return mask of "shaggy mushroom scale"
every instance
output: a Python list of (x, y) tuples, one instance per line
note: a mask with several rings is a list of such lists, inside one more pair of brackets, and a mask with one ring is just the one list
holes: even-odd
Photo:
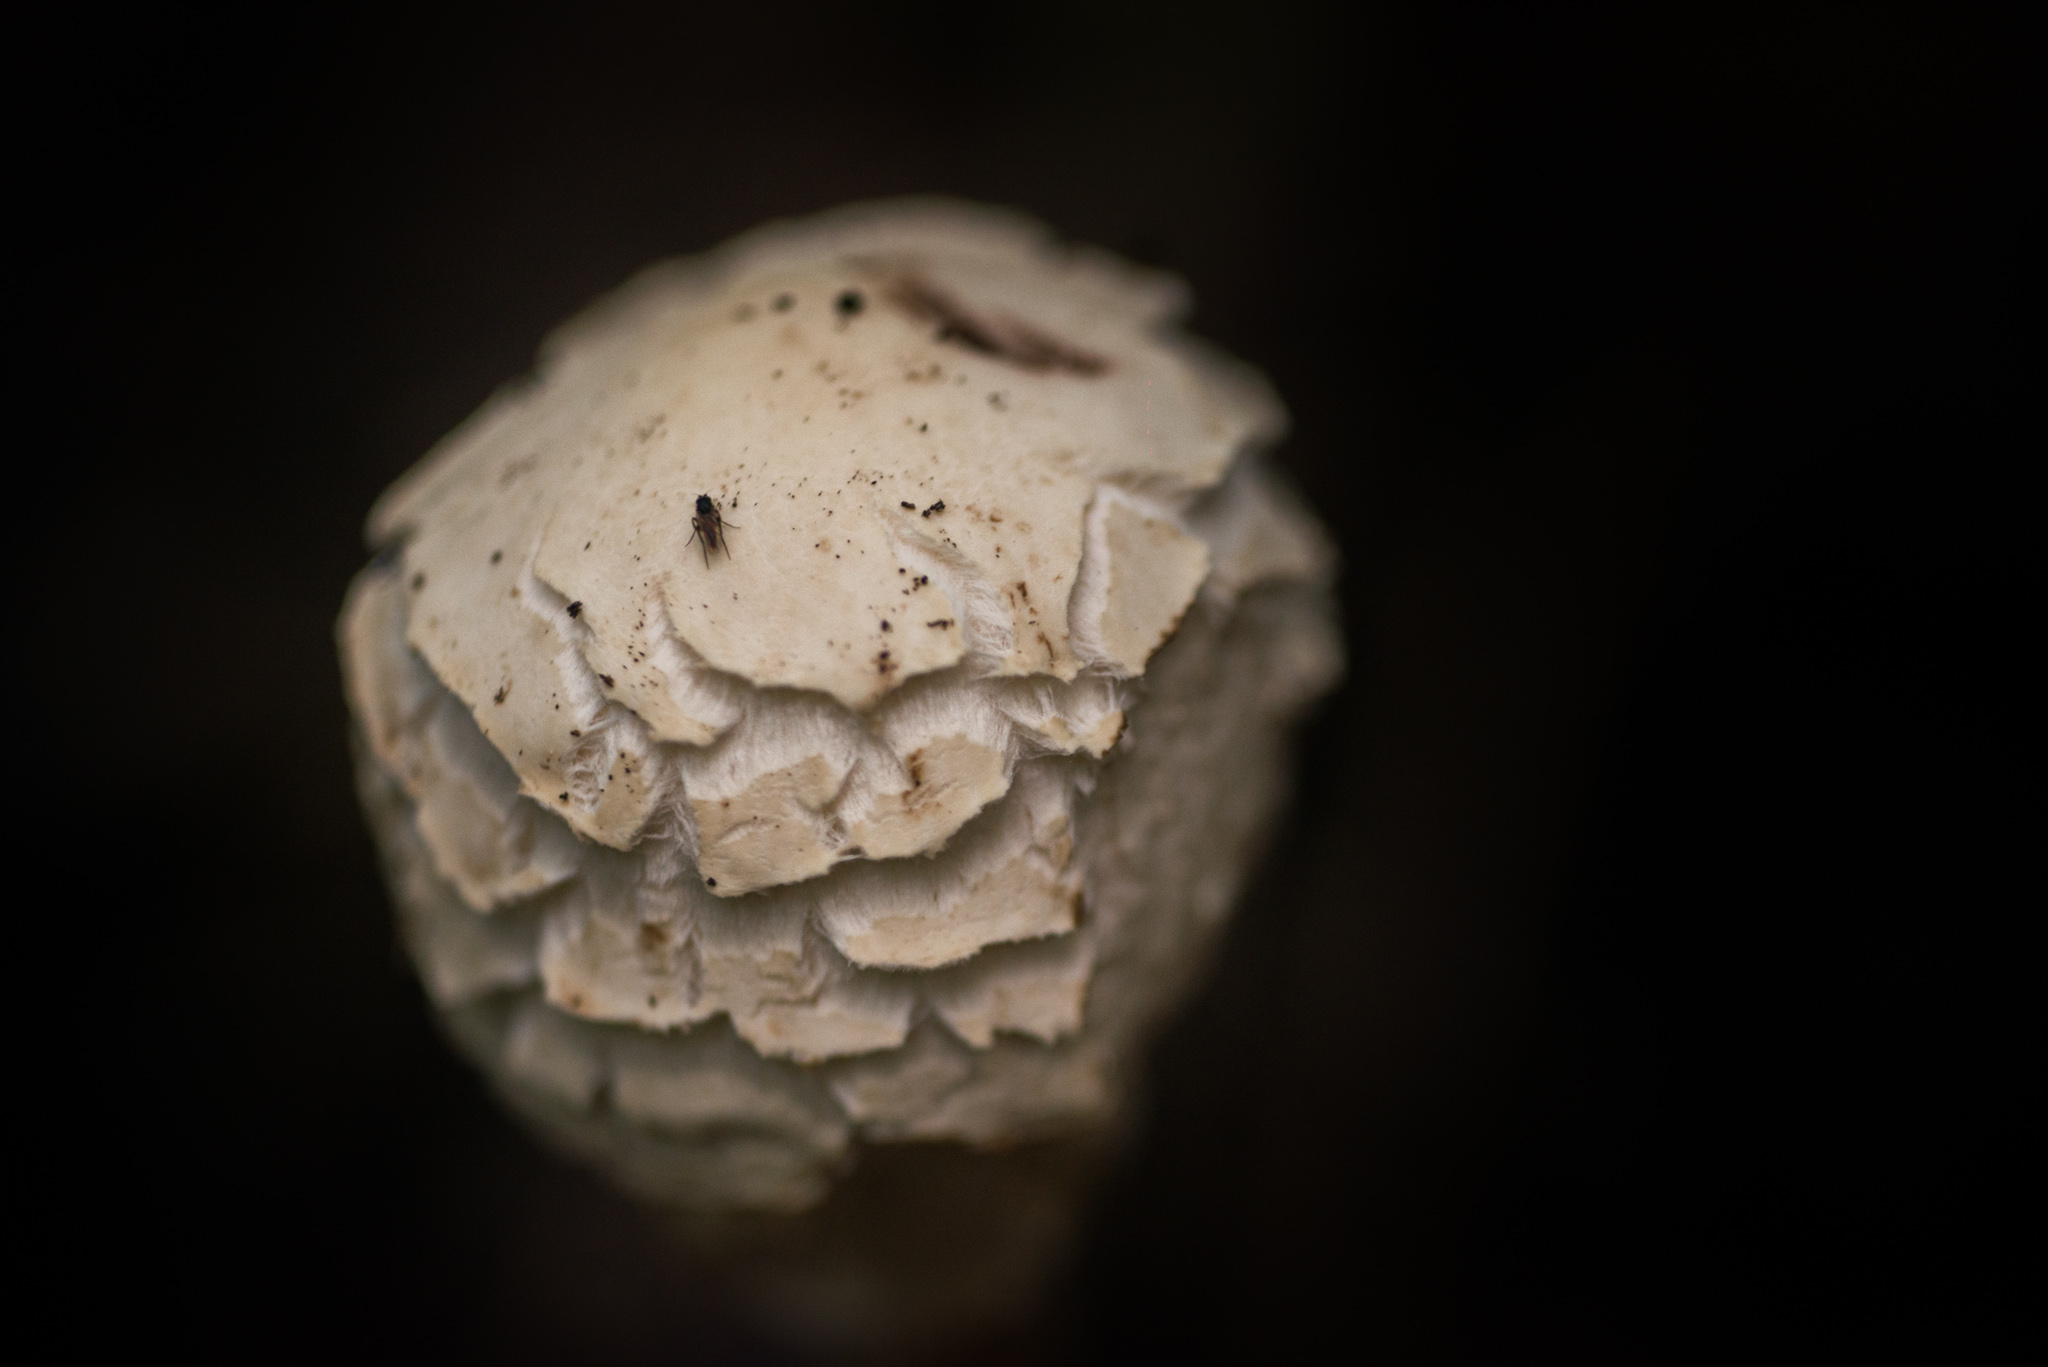
[(364, 797), (413, 957), (456, 1042), (540, 1130), (651, 1199), (695, 1209), (801, 1210), (823, 1199), (855, 1145), (945, 1139), (986, 1146), (1101, 1127), (1116, 1115), (1146, 1034), (1188, 990), (1284, 796), (1287, 727), (1341, 670), (1326, 538), (1262, 460), (1285, 416), (1260, 376), (1172, 330), (1186, 297), (1178, 282), (1092, 251), (1061, 248), (1032, 222), (965, 206), (912, 201), (760, 229), (706, 256), (653, 267), (548, 339), (533, 380), (495, 397), (385, 494), (369, 520), (375, 559), (352, 586), (338, 627)]

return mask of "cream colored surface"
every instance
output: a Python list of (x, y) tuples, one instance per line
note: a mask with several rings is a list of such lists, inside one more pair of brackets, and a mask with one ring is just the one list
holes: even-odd
[[(969, 206), (913, 203), (863, 208), (756, 232), (706, 257), (655, 267), (549, 339), (535, 382), (497, 397), (380, 500), (369, 531), (382, 556), (353, 586), (338, 630), (365, 794), (412, 955), (452, 1034), (541, 1131), (645, 1196), (689, 1206), (792, 1210), (823, 1198), (850, 1144), (934, 1138), (993, 1145), (1112, 1121), (1148, 1030), (1188, 988), (1283, 796), (1285, 727), (1340, 669), (1323, 534), (1259, 462), (1284, 420), (1263, 380), (1169, 330), (1179, 284), (1089, 251), (1054, 248), (1035, 224)], [(724, 527), (715, 550), (694, 521), (699, 496), (714, 499)]]

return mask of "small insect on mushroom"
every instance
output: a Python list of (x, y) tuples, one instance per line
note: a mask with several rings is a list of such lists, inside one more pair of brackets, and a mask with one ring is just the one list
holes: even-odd
[(699, 494), (695, 502), (695, 512), (690, 521), (694, 533), (686, 545), (701, 541), (705, 564), (708, 569), (710, 552), (722, 548), (730, 558), (729, 539), (725, 537), (726, 531), (737, 526), (723, 520), (721, 506), (707, 494)]

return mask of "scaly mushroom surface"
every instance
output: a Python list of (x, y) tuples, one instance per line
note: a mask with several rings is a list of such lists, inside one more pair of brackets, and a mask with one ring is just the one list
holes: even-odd
[(1099, 1127), (1115, 1117), (1146, 1035), (1189, 989), (1285, 795), (1287, 726), (1341, 671), (1325, 535), (1262, 461), (1285, 416), (1262, 377), (1171, 328), (1188, 301), (1178, 280), (1054, 240), (1027, 219), (955, 203), (910, 200), (759, 229), (705, 256), (656, 265), (550, 337), (531, 381), (497, 395), (382, 497), (368, 523), (375, 558), (351, 587), (338, 629), (363, 795), (414, 960), (455, 1041), (536, 1127), (647, 1198), (694, 1209), (802, 1210), (825, 1197), (855, 1144), (946, 1139), (987, 1146)]

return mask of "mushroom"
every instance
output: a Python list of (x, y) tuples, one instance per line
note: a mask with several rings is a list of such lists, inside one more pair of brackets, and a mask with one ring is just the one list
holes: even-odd
[(1104, 1129), (1119, 1115), (1148, 1035), (1189, 991), (1285, 797), (1288, 725), (1342, 670), (1325, 534), (1263, 460), (1286, 418), (1262, 376), (1171, 329), (1188, 302), (1181, 282), (1093, 250), (1062, 247), (1032, 221), (954, 202), (910, 201), (857, 207), (752, 232), (707, 255), (654, 266), (549, 338), (534, 378), (493, 398), (381, 497), (368, 520), (374, 559), (351, 586), (338, 629), (363, 793), (413, 960), (458, 1045), (538, 1129), (651, 1200), (690, 1209), (799, 1212), (824, 1200), (859, 1149), (924, 1139), (987, 1146)]

